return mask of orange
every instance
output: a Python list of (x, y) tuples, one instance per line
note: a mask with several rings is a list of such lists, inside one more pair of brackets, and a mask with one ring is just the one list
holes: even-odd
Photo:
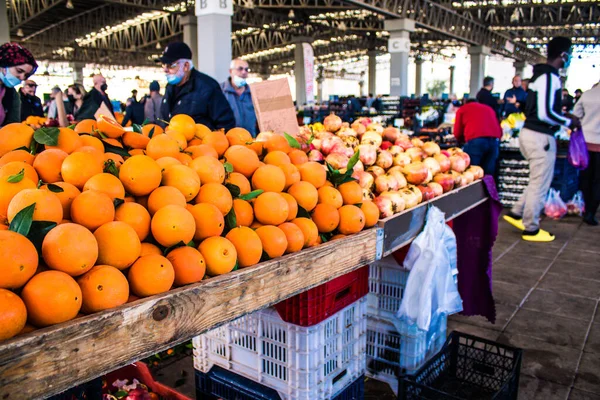
[(379, 219), (379, 210), (377, 206), (371, 201), (362, 201), (362, 204), (360, 208), (363, 212), (365, 216), (365, 229), (376, 225)]
[(177, 160), (178, 160), (184, 165), (189, 166), (193, 159), (191, 156), (184, 152), (180, 152), (177, 156)]
[(202, 124), (195, 124), (196, 128), (195, 138), (202, 140), (200, 139), (202, 139), (212, 131), (206, 126)]
[(128, 147), (134, 149), (145, 149), (150, 141), (149, 137), (139, 133), (131, 131), (126, 131), (122, 137), (123, 143)]
[(102, 141), (96, 137), (88, 135), (80, 135), (81, 145), (81, 147), (92, 147), (96, 149), (102, 153), (104, 153), (105, 149)]
[(8, 207), (13, 197), (24, 189), (36, 189), (36, 184), (32, 181), (26, 178), (24, 178), (19, 182), (14, 183), (8, 182), (8, 177), (3, 177), (5, 178), (0, 178), (0, 223), (7, 223), (7, 217)]
[(13, 150), (0, 157), (0, 167), (12, 161), (20, 161), (25, 162), (30, 165), (32, 165), (34, 160), (34, 156), (25, 150)]
[(117, 147), (123, 148), (123, 146), (117, 139), (109, 138), (103, 138), (102, 141), (106, 143), (110, 144)]
[(74, 131), (68, 128), (59, 128), (58, 141), (56, 146), (45, 145), (45, 149), (55, 149), (57, 148), (62, 150), (69, 154), (70, 154), (78, 148), (82, 146), (82, 141), (78, 134)]
[(122, 272), (112, 266), (106, 265), (98, 265), (77, 280), (77, 282), (82, 292), (82, 307), (81, 311), (84, 313), (92, 313), (117, 307), (127, 302), (129, 295), (129, 284), (125, 276)]
[(146, 155), (146, 151), (141, 149), (131, 149), (133, 150), (129, 150), (128, 152), (130, 156), (141, 155)]
[(185, 244), (189, 243), (193, 238), (196, 230), (195, 221), (193, 216), (186, 208), (175, 205), (167, 205), (156, 212), (153, 216), (151, 222), (151, 231), (156, 241), (164, 247), (169, 247), (182, 242)]
[(274, 192), (278, 193), (284, 190), (286, 179), (285, 175), (280, 167), (273, 165), (265, 165), (258, 168), (252, 176), (252, 183), (253, 189), (257, 190), (261, 189), (267, 192)]
[(85, 134), (90, 134), (97, 135), (96, 130), (97, 132), (98, 126), (94, 119), (85, 119), (77, 123), (77, 124), (74, 129), (75, 132), (80, 135)]
[[(193, 146), (197, 146), (202, 144), (202, 140), (196, 137), (195, 138), (189, 141), (188, 143), (188, 147)], [(218, 155), (215, 150), (216, 157), (218, 158)], [(212, 148), (211, 146), (205, 145), (207, 146)]]
[(326, 171), (322, 165), (316, 162), (311, 161), (303, 164), (298, 167), (301, 175), (301, 180), (309, 182), (318, 189), (325, 185), (326, 179)]
[(159, 165), (150, 157), (143, 155), (136, 155), (126, 160), (121, 167), (119, 171), (119, 178), (123, 184), (127, 192), (135, 196), (142, 196), (150, 194), (153, 190), (160, 186), (162, 175)]
[(0, 289), (0, 342), (8, 339), (20, 333), (26, 325), (27, 315), (27, 311), (25, 305), (19, 296), (8, 290), (4, 289)]
[(194, 119), (188, 115), (182, 114), (177, 114), (170, 118), (168, 129), (174, 130), (180, 133), (184, 136), (186, 141), (192, 140), (196, 133), (196, 125)]
[(57, 226), (50, 231), (43, 240), (42, 247), (42, 256), (46, 265), (52, 269), (61, 271), (73, 276), (78, 276), (84, 274), (92, 268), (98, 259), (98, 244), (96, 239), (92, 233), (83, 226), (72, 223), (65, 223)]
[(148, 201), (149, 195), (145, 195), (147, 196), (139, 196), (135, 197), (135, 202), (136, 202), (141, 205), (145, 208), (147, 209), (148, 207)]
[(208, 183), (200, 187), (198, 195), (195, 200), (195, 203), (209, 203), (214, 205), (221, 211), (223, 215), (227, 215), (233, 206), (233, 199), (228, 189), (223, 185), (216, 183)]
[(277, 134), (273, 134), (267, 140), (264, 144), (264, 147), (269, 153), (273, 151), (281, 151), (285, 153), (289, 153), (292, 149), (288, 143), (286, 138), (282, 135)]
[(37, 327), (44, 327), (68, 321), (75, 318), (81, 309), (82, 301), (82, 293), (80, 288), (76, 281), (66, 273), (59, 271), (44, 271), (34, 276), (24, 287), (21, 294), (21, 297), (27, 309), (28, 317), (28, 322)]
[(61, 171), (62, 164), (68, 155), (67, 153), (59, 149), (50, 149), (37, 154), (32, 165), (36, 170), (40, 179), (46, 183), (53, 183), (62, 180)]
[(318, 201), (318, 193), (316, 188), (310, 182), (301, 181), (294, 184), (289, 188), (287, 192), (295, 198), (299, 206), (303, 208), (309, 212), (317, 205)]
[(21, 147), (25, 147), (29, 148), (33, 138), (34, 130), (30, 127), (24, 124), (18, 123), (10, 123), (1, 128), (0, 129), (0, 157), (11, 151)]
[(215, 205), (207, 203), (199, 203), (192, 206), (189, 210), (194, 218), (196, 227), (194, 236), (194, 240), (200, 241), (212, 236), (220, 236), (224, 229), (225, 224), (223, 215), (219, 209)]
[(342, 184), (338, 186), (338, 190), (341, 194), (345, 205), (353, 205), (358, 204), (362, 202), (362, 189), (360, 185), (356, 181), (347, 182)]
[(178, 142), (173, 138), (167, 135), (158, 135), (152, 137), (148, 143), (146, 149), (146, 154), (155, 160), (162, 157), (176, 157), (180, 151), (180, 147)]
[(141, 243), (141, 248), (140, 257), (141, 257), (152, 254), (161, 255), (163, 254), (160, 248), (153, 244), (145, 242)]
[(244, 145), (248, 142), (251, 142), (253, 139), (250, 133), (245, 129), (240, 127), (236, 127), (231, 129), (227, 132), (226, 137), (228, 140), (230, 146), (237, 145)]
[(0, 259), (3, 261), (0, 264), (0, 288), (7, 289), (16, 289), (22, 287), (35, 273), (38, 266), (38, 254), (34, 245), (24, 236), (15, 232), (4, 230), (0, 230)]
[(206, 265), (206, 273), (210, 276), (215, 276), (225, 274), (231, 272), (236, 265), (237, 259), (237, 252), (235, 246), (226, 238), (216, 236), (207, 238), (199, 245), (198, 249), (204, 258)]
[[(61, 192), (53, 192), (55, 196), (59, 199), (63, 209), (63, 219), (71, 219), (70, 212), (72, 201), (82, 192), (73, 185), (69, 183), (63, 182), (56, 182), (52, 185), (58, 186), (64, 190)], [(50, 191), (46, 185), (40, 187), (41, 189)]]
[(279, 225), (285, 222), (289, 213), (288, 203), (280, 194), (272, 192), (266, 192), (257, 197), (254, 203), (254, 213), (256, 220), (265, 225)]
[(345, 205), (338, 210), (340, 217), (340, 222), (338, 227), (338, 231), (343, 234), (347, 235), (352, 234), (359, 232), (364, 228), (365, 224), (365, 215), (361, 209), (356, 206), (352, 205)]
[(202, 185), (209, 183), (223, 183), (225, 176), (225, 172), (223, 164), (215, 158), (211, 156), (199, 156), (190, 162), (190, 167), (196, 172), (200, 179)]
[(255, 220), (250, 226), (250, 228), (255, 229), (260, 228), (258, 227), (265, 226), (259, 222)]
[(287, 241), (287, 247), (285, 253), (287, 254), (297, 252), (301, 250), (304, 246), (305, 240), (303, 231), (295, 224), (291, 222), (286, 222), (278, 226), (284, 233), (286, 237)]
[(45, 190), (37, 189), (23, 189), (13, 197), (8, 206), (7, 213), (7, 218), (10, 223), (13, 220), (17, 213), (28, 206), (35, 203), (33, 218), (34, 221), (50, 221), (60, 223), (63, 218), (63, 211), (61, 202), (55, 194)]
[(123, 185), (119, 179), (113, 175), (108, 173), (102, 173), (94, 176), (89, 179), (85, 184), (82, 191), (92, 190), (96, 190), (106, 194), (114, 201), (116, 199), (124, 199), (125, 195), (125, 190)]
[(154, 215), (157, 211), (167, 205), (177, 205), (182, 207), (186, 207), (186, 200), (183, 194), (177, 188), (169, 186), (161, 186), (154, 190), (149, 196), (147, 202), (147, 208), (150, 214), (150, 215)]
[(338, 190), (333, 187), (329, 186), (324, 186), (318, 189), (318, 203), (329, 204), (335, 207), (336, 209), (341, 207), (344, 204), (342, 194)]
[(231, 172), (233, 173), (229, 173), (226, 182), (232, 184), (236, 186), (240, 189), (240, 195), (251, 193), (251, 187), (250, 183), (246, 177), (240, 173), (236, 172)]
[(343, 234), (337, 234), (333, 236), (332, 236), (329, 241), (332, 241), (345, 238), (347, 236)]
[(195, 198), (200, 189), (201, 182), (197, 173), (190, 167), (183, 165), (174, 165), (169, 167), (163, 172), (161, 184), (167, 186), (172, 186), (179, 190), (184, 196), (187, 202)]
[(300, 228), (304, 236), (305, 241), (304, 242), (304, 247), (306, 248), (311, 247), (316, 245), (319, 238), (319, 232), (317, 227), (315, 223), (310, 219), (301, 217), (302, 218), (297, 218), (290, 222), (296, 225)]
[(287, 249), (288, 243), (286, 235), (280, 228), (270, 225), (266, 225), (256, 229), (256, 233), (259, 237), (262, 243), (263, 249), (264, 251), (271, 259), (279, 257), (283, 255)]
[(221, 131), (214, 131), (208, 133), (204, 136), (202, 140), (202, 144), (206, 144), (209, 145), (215, 149), (221, 158), (229, 147), (229, 142), (225, 134)]
[(238, 264), (240, 268), (248, 267), (259, 263), (263, 252), (261, 239), (255, 231), (248, 227), (240, 226), (242, 227), (237, 227), (228, 232), (226, 237), (235, 247), (237, 254)]
[(239, 172), (247, 178), (251, 178), (252, 175), (260, 165), (260, 161), (257, 155), (253, 150), (241, 145), (234, 145), (227, 149), (227, 150), (224, 154), (224, 159), (232, 165), (235, 172)]
[(131, 226), (124, 222), (118, 221), (112, 221), (101, 226), (93, 232), (98, 244), (98, 263), (103, 264), (110, 265), (120, 270), (127, 268), (138, 258), (141, 252), (141, 242), (136, 232)]
[(254, 220), (254, 213), (252, 205), (248, 202), (244, 200), (240, 199), (233, 199), (233, 208), (235, 213), (237, 226), (242, 226), (249, 227)]
[(99, 150), (94, 147), (90, 146), (81, 146), (72, 153), (80, 153), (78, 152), (84, 153), (88, 155), (93, 158), (96, 162), (103, 166), (105, 158), (104, 156), (104, 152)]
[(187, 146), (187, 141), (184, 135), (181, 133), (177, 131), (167, 128), (165, 134), (166, 132), (166, 135), (174, 139), (175, 139), (178, 144), (180, 150), (184, 150)]
[(245, 145), (246, 147), (256, 153), (258, 157), (262, 157), (264, 153), (264, 142), (254, 141), (250, 143)]
[(87, 180), (94, 176), (103, 172), (103, 164), (92, 158), (88, 154), (81, 152), (75, 152), (75, 153), (68, 155), (64, 160), (61, 166), (61, 175), (64, 181), (72, 184), (81, 190), (82, 190)]
[(131, 267), (128, 274), (128, 279), (131, 291), (136, 295), (140, 297), (146, 297), (165, 292), (171, 289), (174, 282), (175, 272), (172, 264), (166, 257), (159, 255), (147, 255), (138, 259)]
[(114, 220), (124, 222), (131, 226), (136, 232), (140, 240), (141, 241), (145, 240), (150, 231), (151, 217), (148, 211), (140, 204), (129, 202), (130, 203), (125, 203), (119, 206), (116, 211)]
[(16, 175), (23, 171), (24, 177), (29, 179), (34, 182), (38, 182), (39, 178), (37, 173), (35, 169), (30, 165), (22, 161), (12, 161), (0, 167), (0, 178), (6, 177), (7, 178), (12, 175)]
[(150, 133), (152, 130), (152, 136), (157, 135), (163, 134), (164, 132), (163, 128), (161, 126), (154, 124), (150, 123), (145, 125), (142, 128), (142, 135), (147, 136), (145, 137), (150, 137)]
[(305, 163), (308, 162), (308, 158), (307, 154), (303, 151), (298, 149), (295, 149), (291, 151), (288, 155), (292, 164), (296, 165), (300, 165)]
[(100, 115), (97, 120), (97, 124), (98, 130), (106, 136), (110, 138), (118, 138), (122, 136), (125, 131), (123, 127), (116, 121), (110, 116)]
[(316, 206), (312, 212), (311, 217), (317, 227), (319, 232), (326, 233), (331, 232), (336, 229), (339, 223), (340, 219), (337, 208), (329, 204), (321, 203)]
[(107, 194), (94, 190), (89, 190), (81, 193), (72, 201), (70, 213), (72, 221), (85, 227), (92, 231), (104, 224), (114, 220), (115, 210), (113, 202)]
[(279, 166), (279, 167), (284, 173), (286, 181), (284, 190), (286, 190), (295, 183), (300, 181), (301, 177), (300, 173), (298, 169), (295, 165), (291, 164), (284, 164)]
[(298, 210), (298, 204), (295, 198), (288, 193), (283, 192), (279, 194), (287, 201), (288, 205), (288, 215), (286, 221), (291, 221), (296, 218)]
[(206, 144), (202, 144), (196, 145), (189, 146), (184, 150), (191, 155), (192, 159), (202, 156), (210, 156), (216, 159), (220, 158), (219, 157), (218, 153), (213, 147)]
[(166, 171), (167, 168), (174, 165), (182, 165), (181, 161), (174, 157), (162, 157), (158, 159), (157, 158), (156, 162), (159, 166), (162, 172)]
[(105, 162), (112, 160), (115, 164), (115, 165), (118, 169), (124, 162), (124, 160), (122, 156), (114, 153), (106, 153), (105, 152), (104, 157)]
[(203, 255), (195, 248), (187, 246), (183, 246), (170, 251), (166, 258), (172, 263), (175, 272), (174, 285), (179, 286), (200, 282), (203, 278), (206, 271), (206, 266)]
[(278, 151), (273, 151), (269, 153), (265, 156), (263, 161), (267, 164), (276, 165), (288, 164), (292, 163), (288, 155), (282, 151), (276, 150)]

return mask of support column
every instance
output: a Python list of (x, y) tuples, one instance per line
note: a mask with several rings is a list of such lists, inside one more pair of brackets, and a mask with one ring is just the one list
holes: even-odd
[[(294, 57), (295, 62), (294, 69), (296, 88), (296, 104), (298, 108), (310, 103), (314, 102), (312, 77), (314, 74), (314, 55), (311, 44), (313, 39), (309, 37), (297, 37), (292, 40), (295, 44)], [(306, 47), (307, 45), (311, 47)]]
[(449, 93), (450, 95), (455, 94), (454, 89), (454, 78), (455, 66), (450, 66), (449, 68), (450, 74), (449, 89)]
[(423, 94), (422, 87), (422, 66), (424, 62), (423, 58), (418, 57), (415, 59), (416, 69), (416, 76), (415, 91), (415, 95), (420, 98)]
[(183, 34), (183, 40), (192, 50), (192, 59), (194, 66), (198, 66), (198, 18), (194, 15), (182, 15), (180, 21), (180, 25), (182, 26)]
[(471, 46), (468, 50), (471, 60), (470, 85), (470, 97), (475, 98), (478, 92), (482, 86), (485, 75), (486, 59), (487, 55), (491, 54), (491, 48), (484, 46)]
[(85, 63), (79, 62), (71, 62), (71, 65), (70, 65), (73, 70), (73, 81), (76, 83), (83, 85), (84, 76), (83, 71), (83, 69), (85, 65)]
[(202, 0), (195, 3), (195, 13), (197, 17), (197, 38), (203, 38), (197, 42), (197, 48), (193, 49), (193, 53), (195, 53), (198, 60), (197, 67), (198, 70), (214, 78), (219, 82), (225, 81), (229, 75), (229, 68), (232, 57), (231, 34), (231, 30), (233, 10), (233, 2), (217, 0)]
[(390, 78), (391, 76), (390, 93), (393, 96), (408, 96), (408, 74), (410, 43), (410, 33), (415, 31), (415, 24), (414, 20), (404, 18), (402, 19), (388, 20), (384, 21), (384, 29), (390, 33), (390, 37), (388, 41), (388, 51), (391, 55)]
[(377, 67), (376, 69), (377, 62), (376, 58), (378, 54), (378, 52), (374, 50), (369, 50), (367, 54), (368, 54), (368, 92), (374, 96), (377, 96), (376, 84), (377, 72)]
[(518, 75), (522, 77), (520, 78), (524, 78), (525, 70), (527, 67), (527, 63), (524, 61), (515, 61), (513, 64), (513, 65), (515, 69), (515, 75)]
[(0, 44), (2, 44), (10, 41), (10, 30), (8, 17), (7, 10), (6, 1), (0, 1)]

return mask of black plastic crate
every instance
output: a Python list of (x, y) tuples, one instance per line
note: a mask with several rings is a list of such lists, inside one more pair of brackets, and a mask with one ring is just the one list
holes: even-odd
[[(281, 398), (276, 390), (270, 388), (217, 366), (213, 366), (208, 373), (203, 373), (199, 371), (195, 372), (196, 386), (196, 400), (202, 400), (280, 400)], [(348, 386), (341, 392), (335, 396), (332, 400), (362, 400), (364, 397), (364, 374)]]
[(442, 349), (415, 374), (400, 377), (398, 400), (516, 400), (518, 395), (519, 380), (522, 357), (522, 350), (456, 331), (451, 333)]
[(102, 400), (102, 384), (103, 386), (102, 378), (97, 378), (93, 380), (83, 384), (77, 386), (57, 395), (51, 397), (47, 400)]

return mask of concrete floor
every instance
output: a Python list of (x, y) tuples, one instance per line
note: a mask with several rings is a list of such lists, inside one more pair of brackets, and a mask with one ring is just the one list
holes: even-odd
[[(600, 227), (589, 227), (576, 217), (567, 217), (559, 221), (544, 220), (542, 227), (556, 234), (557, 240), (549, 244), (533, 244), (522, 241), (518, 232), (504, 221), (500, 222), (499, 235), (494, 248), (493, 287), (497, 310), (497, 321), (494, 325), (479, 317), (452, 316), (448, 323), (448, 332), (457, 330), (525, 349), (518, 400), (600, 400), (600, 312), (598, 305), (600, 298)], [(157, 373), (156, 378), (169, 385), (180, 384), (177, 389), (191, 397), (195, 397), (192, 359), (187, 357)], [(365, 399), (391, 400), (395, 397), (387, 385), (368, 379), (365, 386)]]

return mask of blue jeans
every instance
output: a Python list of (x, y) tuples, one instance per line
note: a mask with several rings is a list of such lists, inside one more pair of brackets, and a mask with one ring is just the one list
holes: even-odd
[(471, 140), (466, 143), (463, 149), (470, 157), (472, 165), (477, 165), (483, 168), (485, 174), (495, 176), (497, 160), (499, 155), (499, 139), (488, 137), (482, 137), (480, 138), (476, 138)]

